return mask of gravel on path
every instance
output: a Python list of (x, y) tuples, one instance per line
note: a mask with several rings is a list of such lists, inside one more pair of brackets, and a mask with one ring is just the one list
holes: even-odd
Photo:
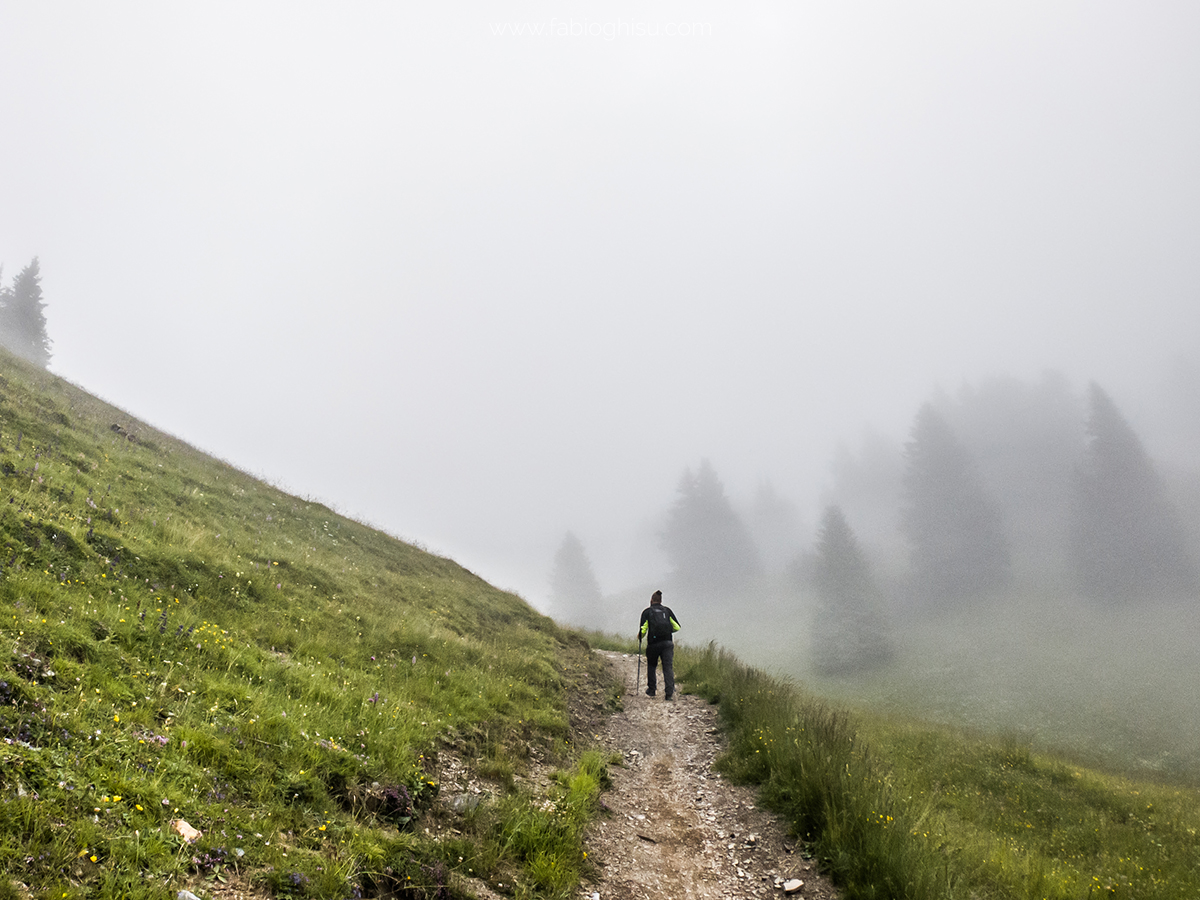
[(777, 817), (756, 807), (754, 788), (730, 783), (712, 768), (724, 746), (715, 706), (680, 690), (672, 702), (634, 690), (638, 657), (611, 651), (595, 651), (608, 659), (616, 677), (627, 686), (623, 710), (607, 717), (597, 738), (603, 751), (621, 755), (625, 765), (609, 767), (614, 786), (601, 797), (609, 812), (600, 816), (586, 834), (589, 857), (599, 876), (581, 886), (582, 897), (592, 900), (746, 900), (771, 897), (834, 900), (838, 895)]

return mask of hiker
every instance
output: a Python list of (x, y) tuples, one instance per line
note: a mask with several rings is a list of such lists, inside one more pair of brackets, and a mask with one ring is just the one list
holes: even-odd
[(665, 688), (665, 700), (673, 700), (675, 686), (673, 668), (673, 633), (681, 628), (673, 611), (662, 605), (662, 591), (656, 590), (653, 594), (648, 608), (642, 612), (638, 637), (639, 645), (643, 637), (647, 638), (646, 656), (647, 660), (647, 688), (645, 692), (648, 696), (655, 696), (657, 686), (656, 667), (661, 658)]

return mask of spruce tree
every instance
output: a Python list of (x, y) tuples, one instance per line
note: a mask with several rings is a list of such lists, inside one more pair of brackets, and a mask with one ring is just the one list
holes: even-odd
[(818, 534), (813, 580), (819, 602), (816, 616), (811, 631), (814, 667), (821, 674), (847, 674), (879, 667), (891, 657), (880, 597), (866, 558), (840, 507), (831, 504), (826, 510)]
[(902, 529), (909, 544), (913, 589), (928, 602), (943, 603), (965, 599), (1003, 587), (1009, 579), (1010, 553), (997, 506), (986, 492), (971, 455), (931, 404), (925, 404), (918, 413), (905, 453), (904, 504), (901, 513)]
[(1072, 521), (1072, 547), (1079, 584), (1087, 597), (1108, 602), (1138, 599), (1148, 596), (1194, 592), (1198, 581), (1179, 517), (1146, 450), (1109, 395), (1094, 382), (1089, 387), (1088, 445), (1076, 476)]
[(1011, 545), (1014, 573), (1030, 584), (1044, 585), (1069, 571), (1067, 542), (1072, 476), (1085, 443), (1084, 420), (1085, 399), (1061, 373), (1046, 373), (1035, 383), (1009, 378), (991, 378), (962, 390), (952, 404), (938, 405), (955, 435), (966, 446), (990, 495), (996, 500)]
[(552, 601), (559, 613), (574, 622), (581, 623), (589, 621), (589, 615), (593, 616), (601, 599), (601, 590), (583, 545), (579, 538), (573, 533), (568, 531), (555, 555), (550, 581)]
[(759, 485), (747, 517), (748, 531), (764, 565), (776, 571), (783, 571), (794, 559), (798, 549), (803, 542), (802, 525), (799, 512), (795, 504), (780, 495), (768, 481)]
[(679, 584), (698, 594), (712, 595), (744, 588), (761, 567), (758, 553), (747, 529), (726, 496), (723, 486), (710, 463), (704, 459), (697, 471), (686, 470), (679, 484), (677, 499), (668, 514), (666, 525), (661, 535), (661, 545), (673, 568), (673, 573)]
[(45, 307), (41, 291), (39, 260), (35, 257), (14, 279), (11, 287), (0, 298), (0, 343), (16, 354), (44, 368), (48, 366), (51, 356), (50, 347), (51, 343), (46, 330)]

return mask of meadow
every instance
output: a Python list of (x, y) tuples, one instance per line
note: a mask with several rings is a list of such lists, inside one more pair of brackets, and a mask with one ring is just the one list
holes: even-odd
[(712, 646), (676, 654), (680, 675), (694, 689), (719, 703), (733, 743), (720, 764), (729, 775), (761, 786), (762, 802), (788, 819), (824, 867), (836, 877), (849, 900), (895, 898), (1074, 900), (1099, 897), (1177, 900), (1195, 896), (1200, 888), (1200, 791), (1164, 780), (1135, 780), (1112, 770), (1089, 769), (1071, 756), (1034, 751), (1022, 735), (977, 731), (829, 700), (788, 679), (771, 676)]
[[(568, 697), (586, 694), (595, 706), (616, 702), (585, 642), (457, 565), (238, 472), (48, 374), (5, 356), (0, 362), (0, 636), (4, 644), (0, 686), (0, 897), (164, 897), (225, 882), (285, 897), (466, 896), (470, 883), (488, 883), (515, 897), (564, 897), (584, 866), (581, 829), (595, 809), (606, 761), (573, 741)], [(441, 774), (450, 758), (465, 761), (479, 794), (456, 797), (466, 784), (442, 785)]]
[(934, 621), (914, 621), (895, 629), (897, 656), (881, 669), (845, 679), (807, 679), (818, 692), (858, 708), (961, 726), (973, 731), (1014, 735), (1034, 749), (1067, 755), (1083, 764), (1144, 779), (1200, 786), (1200, 612), (1193, 603), (1146, 602), (1111, 608), (1095, 608), (1067, 595), (1030, 594), (999, 604), (976, 604)]

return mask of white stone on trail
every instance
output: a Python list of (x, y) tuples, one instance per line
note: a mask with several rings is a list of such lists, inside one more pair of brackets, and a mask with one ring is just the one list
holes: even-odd
[(803, 886), (803, 881), (799, 879), (792, 879), (787, 881), (783, 885), (783, 890), (785, 894), (790, 894), (798, 892)]

